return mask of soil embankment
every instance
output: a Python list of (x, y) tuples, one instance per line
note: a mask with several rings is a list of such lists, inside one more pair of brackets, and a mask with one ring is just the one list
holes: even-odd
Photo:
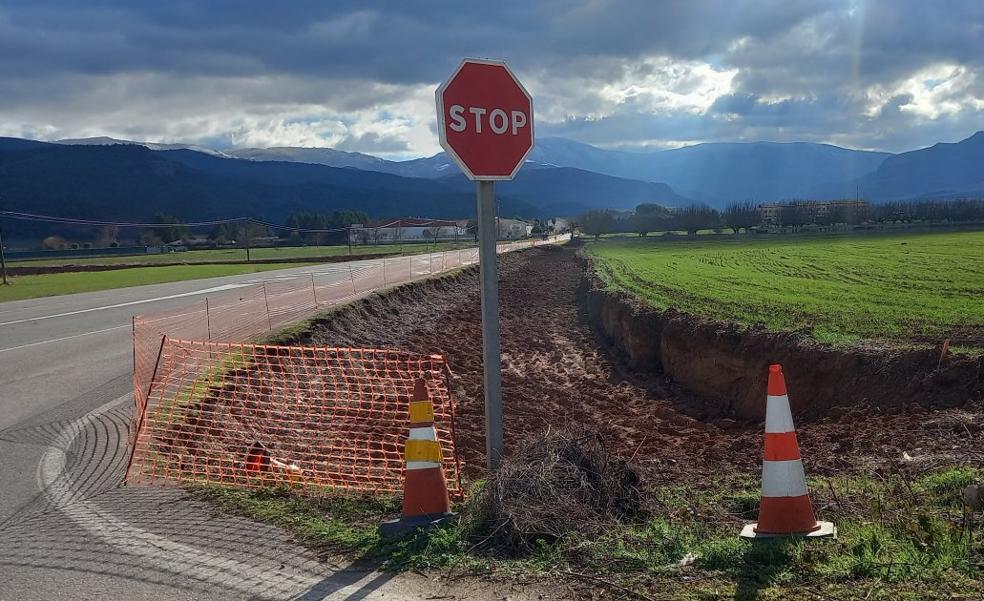
[(630, 367), (643, 371), (662, 373), (704, 398), (717, 400), (719, 411), (745, 418), (764, 418), (765, 374), (769, 363), (782, 363), (787, 379), (795, 383), (795, 394), (791, 395), (793, 411), (804, 417), (824, 416), (833, 408), (874, 406), (892, 410), (914, 405), (938, 407), (958, 406), (984, 398), (984, 358), (948, 354), (942, 356), (942, 348), (904, 349), (859, 346), (840, 348), (820, 345), (793, 333), (780, 333), (705, 320), (671, 310), (655, 310), (626, 294), (607, 291), (588, 266), (582, 285), (580, 297), (589, 318), (603, 337), (623, 353)]
[[(500, 285), (504, 416), (507, 453), (520, 438), (571, 423), (601, 432), (622, 456), (635, 458), (646, 471), (649, 483), (673, 481), (699, 483), (710, 477), (733, 473), (755, 474), (760, 468), (762, 425), (733, 418), (728, 398), (689, 392), (653, 369), (629, 365), (624, 353), (600, 342), (583, 309), (585, 265), (575, 259), (573, 249), (547, 247), (500, 256)], [(329, 346), (384, 347), (445, 355), (453, 372), (452, 391), (457, 402), (456, 442), (468, 475), (479, 476), (485, 463), (480, 304), (477, 271), (472, 268), (450, 276), (406, 285), (336, 309), (293, 338), (292, 342)], [(888, 412), (885, 407), (849, 406), (803, 422), (798, 430), (802, 451), (810, 460), (811, 473), (864, 471), (897, 464), (905, 451), (918, 460), (979, 458), (984, 440), (984, 412), (979, 402), (966, 407), (932, 410), (916, 407)], [(765, 367), (733, 384), (751, 389), (748, 396), (764, 407)], [(788, 380), (794, 402), (812, 384), (794, 371)], [(694, 338), (693, 353), (702, 353)]]

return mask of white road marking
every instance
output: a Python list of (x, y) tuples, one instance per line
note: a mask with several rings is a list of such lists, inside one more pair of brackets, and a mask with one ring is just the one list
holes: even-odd
[(67, 425), (56, 437), (53, 445), (46, 447), (37, 468), (37, 485), (52, 505), (90, 535), (105, 541), (127, 555), (144, 560), (150, 565), (167, 566), (171, 572), (201, 581), (215, 583), (250, 596), (261, 590), (264, 597), (271, 596), (283, 597), (296, 594), (298, 590), (308, 589), (324, 580), (315, 574), (291, 573), (278, 567), (266, 568), (241, 562), (173, 541), (135, 526), (85, 499), (75, 499), (76, 493), (65, 470), (67, 451), (86, 426), (100, 415), (132, 399), (132, 394), (126, 394), (101, 406)]
[(130, 328), (131, 324), (125, 324), (119, 326), (68, 336), (26, 344), (0, 349), (0, 353), (15, 350), (56, 342), (102, 333), (125, 328)]
[(69, 316), (104, 310), (136, 305), (160, 301), (212, 293), (244, 287), (250, 284), (227, 284), (206, 289), (159, 297), (90, 308), (50, 315), (22, 319), (5, 322), (0, 322), (0, 326), (4, 326)]

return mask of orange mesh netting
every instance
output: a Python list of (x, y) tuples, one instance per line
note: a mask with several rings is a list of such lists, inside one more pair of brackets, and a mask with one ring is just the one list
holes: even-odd
[(182, 341), (166, 338), (139, 425), (127, 482), (141, 484), (192, 482), (252, 487), (288, 483), (312, 492), (334, 489), (374, 492), (402, 491), (404, 464), (403, 450), (408, 432), (408, 409), (415, 379), (423, 377), (434, 405), (436, 431), (442, 447), (445, 472), (452, 495), (461, 495), (460, 472), (453, 436), (454, 405), (449, 391), (447, 367), (443, 357), (388, 350), (300, 347)]
[[(312, 316), (325, 309), (363, 296), (373, 291), (478, 263), (478, 249), (466, 248), (427, 254), (319, 266), (316, 272), (284, 276), (251, 285), (233, 284), (219, 287), (200, 300), (180, 307), (133, 317), (133, 376), (135, 407), (134, 426), (130, 430), (130, 447), (134, 449), (139, 418), (152, 412), (148, 404), (152, 384), (167, 375), (173, 379), (180, 373), (184, 381), (208, 382), (205, 376), (219, 365), (217, 350), (211, 349), (210, 361), (192, 360), (179, 370), (175, 358), (164, 353), (164, 340), (169, 339), (196, 340), (230, 343), (246, 342), (292, 323)], [(503, 253), (566, 239), (566, 235), (544, 240), (528, 240), (497, 244), (497, 253)]]

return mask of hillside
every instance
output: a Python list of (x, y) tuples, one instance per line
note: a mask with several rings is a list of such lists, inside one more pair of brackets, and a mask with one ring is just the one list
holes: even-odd
[[(604, 149), (562, 138), (543, 138), (538, 140), (522, 174), (533, 169), (572, 168), (625, 179), (664, 184), (680, 195), (720, 206), (735, 199), (773, 200), (809, 196), (821, 186), (835, 182), (849, 182), (875, 170), (889, 154), (852, 150), (824, 144), (759, 142), (749, 143), (708, 143), (666, 151), (634, 152)], [(356, 153), (341, 153), (328, 149), (292, 148), (241, 151), (252, 158), (266, 160), (278, 159), (350, 166), (418, 178), (442, 178), (457, 173), (457, 168), (443, 152), (430, 157), (398, 162), (387, 161)]]
[[(415, 215), (451, 218), (474, 214), (474, 194), (448, 188), (439, 182), (402, 178), (385, 174), (302, 164), (260, 163), (220, 158), (188, 150), (156, 151), (134, 145), (80, 146), (41, 144), (30, 147), (0, 139), (0, 161), (0, 189), (4, 190), (1, 206), (6, 209), (96, 219), (145, 220), (159, 213), (171, 213), (186, 221), (245, 215), (279, 222), (294, 211), (328, 211), (345, 208), (362, 210), (376, 217)], [(503, 199), (503, 210), (516, 215), (540, 216), (539, 209), (517, 199)]]
[(900, 154), (887, 158), (876, 171), (858, 179), (857, 183), (865, 196), (880, 201), (904, 199), (932, 196), (939, 197), (984, 196), (984, 131), (979, 131), (970, 137), (956, 143), (939, 143), (931, 147)]
[[(541, 199), (540, 208), (548, 214), (573, 215), (594, 208), (611, 208), (630, 210), (642, 203), (655, 203), (673, 207), (690, 205), (693, 200), (677, 195), (668, 185), (613, 177), (573, 168), (537, 168), (526, 166), (513, 181), (498, 182), (496, 188), (498, 194), (505, 197), (528, 199)], [(458, 189), (470, 189), (474, 186), (463, 175), (447, 176), (441, 180)]]

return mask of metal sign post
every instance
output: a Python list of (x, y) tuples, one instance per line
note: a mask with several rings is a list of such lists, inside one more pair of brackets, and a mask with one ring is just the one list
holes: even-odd
[(501, 460), (503, 451), (503, 429), (501, 383), (501, 349), (499, 325), (496, 238), (494, 181), (477, 181), (477, 225), (479, 233), (479, 252), (481, 292), (485, 404), (487, 461), (490, 469), (495, 469)]
[(441, 145), (469, 179), (476, 181), (483, 344), (487, 465), (490, 471), (497, 469), (503, 455), (503, 417), (496, 247), (497, 235), (497, 214), (494, 190), (494, 180), (511, 180), (521, 167), (534, 144), (532, 98), (502, 60), (465, 59), (447, 81), (436, 90), (438, 130)]

